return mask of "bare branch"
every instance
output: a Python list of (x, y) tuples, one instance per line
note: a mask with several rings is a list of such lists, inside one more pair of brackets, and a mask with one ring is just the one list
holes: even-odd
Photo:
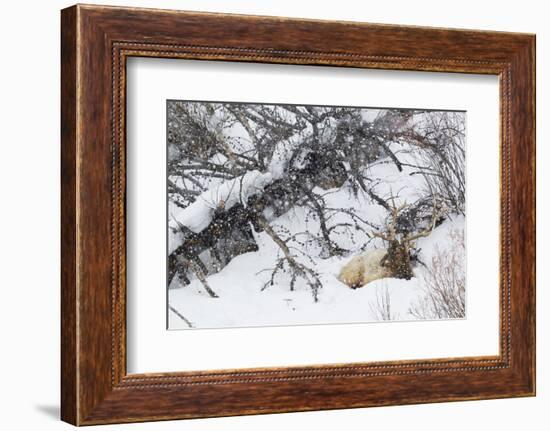
[[(263, 216), (261, 214), (258, 218), (258, 223), (279, 247), (283, 253), (287, 262), (292, 270), (291, 279), (291, 289), (292, 291), (297, 277), (298, 276), (302, 277), (311, 288), (315, 303), (318, 299), (318, 291), (322, 286), (318, 274), (314, 271), (299, 262), (294, 258), (287, 244), (279, 236)], [(282, 263), (279, 262), (276, 267), (276, 270), (282, 268)], [(270, 284), (272, 285), (274, 276), (273, 274)]]
[(169, 310), (173, 312), (175, 314), (189, 326), (189, 328), (193, 328), (194, 327), (191, 321), (190, 321), (182, 314), (176, 309), (170, 305), (168, 305)]

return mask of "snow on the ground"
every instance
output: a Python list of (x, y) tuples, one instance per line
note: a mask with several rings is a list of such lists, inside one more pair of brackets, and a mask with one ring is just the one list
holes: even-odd
[[(413, 320), (408, 310), (422, 295), (421, 275), (424, 268), (419, 265), (414, 268), (415, 277), (410, 280), (388, 278), (374, 281), (361, 288), (353, 290), (339, 281), (337, 277), (343, 265), (357, 254), (368, 238), (358, 234), (352, 239), (349, 233), (341, 232), (336, 236), (339, 246), (355, 251), (346, 256), (321, 259), (315, 245), (305, 251), (314, 262), (304, 257), (296, 256), (298, 260), (319, 272), (322, 284), (318, 294), (318, 302), (314, 302), (310, 288), (302, 281), (297, 282), (294, 291), (289, 291), (289, 277), (284, 274), (277, 277), (274, 285), (261, 290), (270, 279), (279, 249), (267, 233), (263, 232), (255, 235), (260, 250), (235, 257), (220, 273), (208, 276), (209, 287), (220, 297), (211, 298), (198, 280), (192, 279), (190, 285), (169, 289), (169, 304), (191, 322), (195, 328), (220, 328), (233, 327), (349, 323), (380, 321), (379, 304), (388, 292), (393, 320)], [(399, 193), (398, 202), (414, 203), (423, 184), (422, 176), (410, 176), (408, 168), (400, 173), (392, 163), (379, 163), (369, 169), (369, 177), (381, 179), (375, 191), (383, 196)], [(315, 189), (318, 194), (323, 194), (329, 206), (336, 208), (356, 208), (357, 214), (379, 225), (387, 214), (385, 210), (364, 196), (354, 197), (346, 187), (332, 190)], [(418, 241), (421, 261), (429, 262), (437, 244), (440, 251), (449, 246), (449, 234), (451, 230), (463, 230), (465, 217), (457, 216), (445, 221), (428, 236)], [(318, 223), (308, 217), (305, 209), (297, 206), (271, 223), (276, 228), (281, 227), (291, 232), (318, 231)], [(169, 310), (169, 329), (188, 329), (188, 325), (173, 312)], [(380, 240), (368, 242), (368, 249), (383, 246)], [(340, 223), (346, 215), (340, 213), (330, 223)], [(200, 223), (200, 220), (190, 219), (190, 223)]]
[[(270, 278), (270, 272), (262, 271), (272, 266), (274, 248), (265, 234), (260, 234), (260, 248), (258, 252), (244, 254), (235, 258), (220, 272), (207, 278), (211, 287), (220, 297), (212, 298), (206, 293), (198, 280), (193, 280), (190, 285), (169, 290), (169, 303), (189, 320), (195, 328), (213, 328), (310, 324), (326, 324), (371, 322), (381, 320), (377, 305), (385, 295), (387, 289), (390, 299), (392, 320), (413, 320), (408, 308), (417, 301), (422, 293), (421, 273), (424, 269), (420, 265), (414, 269), (415, 277), (410, 280), (388, 278), (374, 281), (359, 289), (351, 289), (337, 279), (340, 268), (352, 257), (318, 259), (316, 269), (322, 272), (321, 279), (323, 286), (319, 291), (318, 302), (314, 303), (310, 288), (298, 283), (295, 291), (290, 291), (287, 284), (281, 282), (262, 290), (263, 284)], [(451, 229), (463, 229), (464, 217), (458, 217), (454, 220), (445, 222), (434, 230), (433, 237), (423, 238), (419, 244), (422, 248), (421, 259), (428, 261), (435, 244), (444, 249), (448, 242), (447, 235)], [(188, 325), (173, 312), (169, 312), (169, 329), (187, 329)]]

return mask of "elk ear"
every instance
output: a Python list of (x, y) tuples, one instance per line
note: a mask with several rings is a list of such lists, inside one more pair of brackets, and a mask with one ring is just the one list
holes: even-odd
[(380, 261), (380, 265), (382, 266), (386, 266), (387, 261), (389, 257), (389, 255), (387, 252), (382, 258)]

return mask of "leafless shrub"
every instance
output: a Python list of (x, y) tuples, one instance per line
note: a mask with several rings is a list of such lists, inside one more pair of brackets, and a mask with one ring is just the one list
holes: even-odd
[(425, 118), (424, 124), (418, 126), (418, 130), (411, 133), (408, 137), (411, 142), (415, 142), (421, 151), (417, 151), (415, 155), (420, 165), (418, 173), (424, 175), (428, 188), (427, 193), (441, 197), (453, 212), (465, 215), (465, 150), (466, 128), (464, 113), (460, 112), (435, 112)]
[(290, 285), (290, 291), (294, 290), (295, 283), (298, 278), (302, 278), (310, 288), (315, 302), (318, 302), (318, 292), (322, 285), (318, 272), (299, 262), (292, 253), (290, 248), (263, 216), (259, 216), (258, 220), (261, 226), (271, 238), (279, 247), (284, 256), (278, 258), (275, 266), (272, 270), (272, 274), (270, 280), (264, 284), (263, 290), (270, 286), (273, 286), (276, 275), (280, 271), (285, 272), (289, 269), (291, 278)]
[(453, 319), (464, 318), (466, 309), (465, 284), (465, 249), (464, 232), (460, 230), (452, 230), (449, 235), (452, 246), (447, 250), (441, 250), (437, 245), (431, 260), (428, 264), (422, 277), (424, 284), (423, 296), (409, 308), (409, 313), (417, 319)]
[(376, 301), (369, 304), (372, 313), (375, 319), (379, 321), (391, 321), (399, 319), (399, 315), (391, 312), (391, 298), (387, 284), (381, 289), (376, 289)]

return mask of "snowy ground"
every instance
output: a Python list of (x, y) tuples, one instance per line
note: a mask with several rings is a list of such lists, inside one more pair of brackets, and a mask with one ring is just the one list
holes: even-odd
[[(169, 311), (169, 329), (188, 329), (190, 325), (177, 314), (182, 314), (196, 328), (213, 328), (370, 322), (380, 320), (380, 304), (389, 297), (392, 320), (413, 320), (409, 308), (421, 297), (423, 290), (422, 273), (425, 269), (419, 264), (414, 269), (415, 277), (410, 280), (388, 278), (374, 281), (361, 288), (353, 290), (339, 281), (337, 277), (343, 265), (359, 252), (360, 247), (369, 239), (359, 234), (352, 238), (344, 231), (337, 240), (340, 246), (356, 251), (347, 256), (324, 259), (317, 257), (317, 249), (308, 250), (315, 268), (320, 274), (322, 285), (318, 295), (318, 302), (314, 302), (310, 288), (302, 283), (297, 283), (294, 291), (289, 291), (289, 280), (283, 276), (277, 277), (276, 283), (261, 290), (270, 277), (279, 248), (266, 233), (255, 234), (260, 250), (236, 257), (218, 273), (208, 277), (209, 286), (218, 294), (219, 298), (211, 298), (196, 278), (188, 285), (169, 289), (169, 306), (178, 312)], [(393, 164), (383, 163), (369, 168), (369, 177), (381, 179), (375, 190), (382, 196), (399, 191), (400, 199), (412, 203), (417, 197), (423, 181), (421, 176), (410, 176), (406, 169), (399, 173)], [(336, 207), (352, 207), (371, 222), (379, 224), (387, 214), (385, 210), (365, 197), (357, 198), (343, 187), (335, 190), (322, 191), (328, 203)], [(464, 218), (458, 216), (447, 220), (435, 229), (428, 237), (420, 239), (417, 245), (421, 250), (420, 259), (425, 262), (429, 262), (436, 245), (443, 251), (449, 246), (449, 231), (464, 229)], [(292, 232), (315, 231), (319, 228), (316, 223), (307, 217), (306, 210), (300, 207), (296, 207), (274, 221), (273, 225), (285, 228)], [(382, 243), (377, 240), (368, 243), (368, 248), (382, 247)], [(312, 262), (302, 257), (301, 262), (312, 267)]]

